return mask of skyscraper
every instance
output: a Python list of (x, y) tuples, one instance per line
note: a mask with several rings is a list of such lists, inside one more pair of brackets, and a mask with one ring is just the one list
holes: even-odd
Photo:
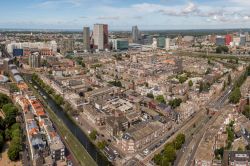
[(93, 34), (94, 44), (94, 48), (96, 48), (100, 50), (105, 50), (103, 49), (108, 48), (108, 25), (106, 24), (95, 24), (94, 27)]
[(86, 51), (84, 50), (89, 51), (90, 49), (90, 28), (88, 27), (84, 27), (83, 30), (83, 50)]
[(166, 50), (170, 50), (170, 38), (166, 38), (165, 41), (165, 48)]
[(166, 39), (165, 41), (165, 37), (158, 37), (157, 40), (157, 47), (162, 48), (164, 48), (166, 44), (165, 43)]
[(29, 55), (29, 64), (31, 68), (39, 68), (41, 65), (41, 56), (38, 52), (34, 52), (36, 53), (31, 53), (33, 54)]
[(228, 47), (232, 41), (232, 35), (228, 34), (225, 36), (225, 42)]
[(132, 29), (132, 39), (133, 43), (138, 43), (139, 41), (139, 34), (140, 34), (139, 30), (137, 26), (133, 26)]

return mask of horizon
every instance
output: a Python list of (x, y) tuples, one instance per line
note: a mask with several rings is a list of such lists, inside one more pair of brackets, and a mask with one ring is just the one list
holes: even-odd
[[(82, 32), (82, 29), (70, 29), (52, 28), (49, 29), (45, 28), (10, 28), (0, 28), (0, 32), (17, 32), (15, 31), (24, 32), (33, 32), (46, 31), (51, 32), (55, 31), (60, 32)], [(217, 29), (213, 28), (207, 29), (209, 28), (185, 29), (140, 29), (140, 27), (138, 27), (141, 32), (148, 32), (161, 31), (192, 31), (196, 30), (201, 31), (230, 31), (245, 30), (250, 31), (250, 28), (215, 28)], [(131, 30), (125, 29), (126, 30), (113, 29), (109, 29), (109, 32), (131, 32)], [(94, 28), (90, 28), (91, 32), (93, 29)], [(132, 27), (131, 28), (132, 30)]]

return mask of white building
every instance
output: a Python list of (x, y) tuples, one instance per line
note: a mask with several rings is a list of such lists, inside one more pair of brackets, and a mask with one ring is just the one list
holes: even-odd
[(166, 38), (165, 41), (165, 48), (166, 50), (170, 50), (170, 38)]

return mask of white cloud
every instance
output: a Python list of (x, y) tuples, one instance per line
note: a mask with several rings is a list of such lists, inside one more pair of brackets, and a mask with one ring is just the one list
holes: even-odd
[(33, 7), (48, 8), (53, 8), (58, 6), (59, 5), (67, 4), (74, 7), (80, 6), (84, 0), (48, 0), (44, 1), (40, 3), (39, 3)]
[(99, 16), (101, 17), (97, 17), (97, 19), (106, 20), (117, 20), (121, 17), (115, 16)]

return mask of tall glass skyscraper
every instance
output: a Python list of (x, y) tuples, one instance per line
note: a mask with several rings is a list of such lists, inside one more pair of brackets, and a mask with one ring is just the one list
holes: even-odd
[(137, 26), (133, 26), (132, 29), (132, 39), (133, 43), (138, 43), (139, 41), (139, 32), (140, 34), (138, 27)]

